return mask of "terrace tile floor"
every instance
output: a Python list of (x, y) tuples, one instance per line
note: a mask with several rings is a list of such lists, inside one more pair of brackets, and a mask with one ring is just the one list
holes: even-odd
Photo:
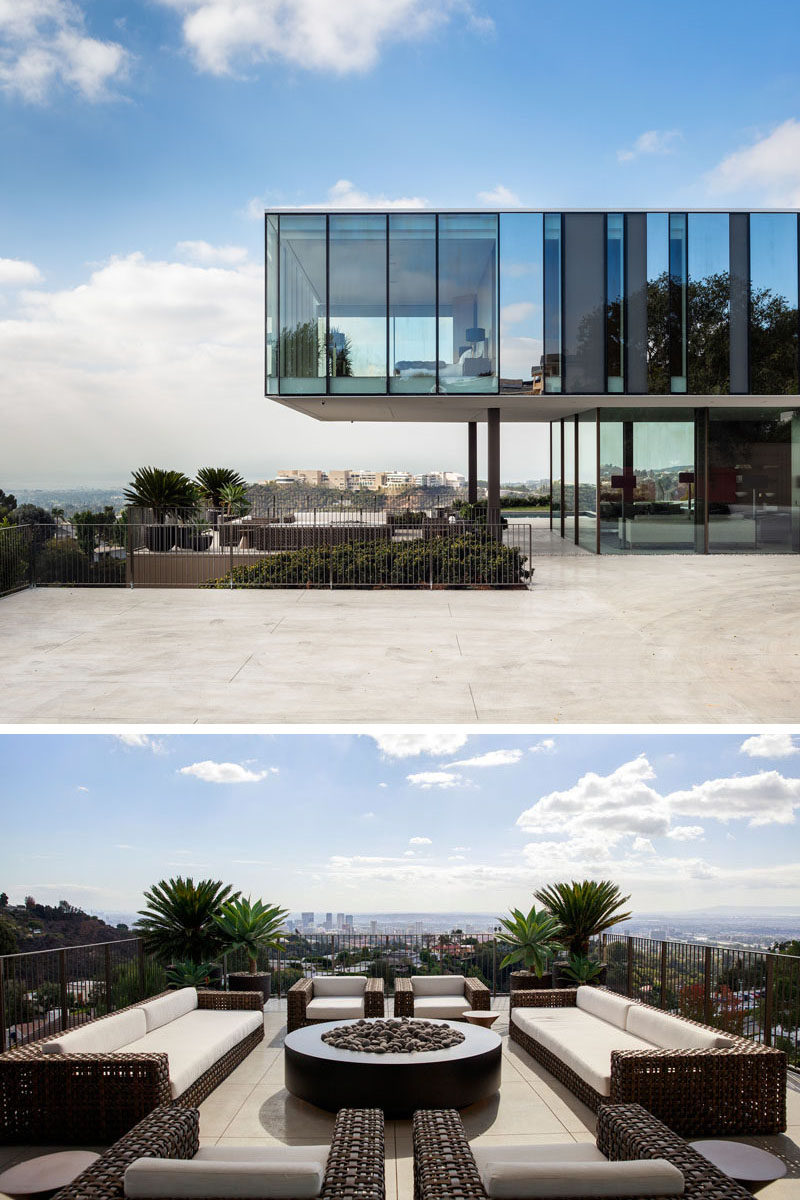
[[(310, 1144), (328, 1141), (334, 1116), (289, 1095), (283, 1085), (283, 1041), (286, 1031), (286, 1002), (272, 999), (265, 1010), (265, 1039), (200, 1107), (200, 1142), (205, 1145)], [(504, 1013), (493, 1028), (503, 1036), (502, 1084), (497, 1097), (461, 1110), (469, 1141), (486, 1143), (577, 1142), (594, 1141), (594, 1114), (505, 1036), (508, 1028), (508, 997), (498, 997), (493, 1006)], [(739, 1138), (779, 1155), (788, 1165), (788, 1175), (760, 1190), (761, 1200), (795, 1200), (800, 1193), (800, 1081), (793, 1081), (788, 1094), (789, 1126), (786, 1134), (773, 1137)], [(413, 1200), (411, 1120), (386, 1122), (387, 1200)], [(0, 1170), (20, 1160), (47, 1151), (48, 1147), (0, 1147)]]
[(524, 591), (262, 591), (35, 589), (0, 599), (0, 723), (313, 723), (317, 722), (610, 723), (754, 723), (797, 722), (800, 660), (796, 628), (800, 556), (647, 557), (614, 559), (584, 555), (537, 558), (534, 588)]

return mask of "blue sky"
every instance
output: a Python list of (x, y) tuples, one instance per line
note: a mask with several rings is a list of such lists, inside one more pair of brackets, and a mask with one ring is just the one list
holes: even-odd
[(800, 903), (800, 740), (780, 731), (754, 734), (492, 735), (442, 729), (375, 734), (5, 735), (0, 741), (0, 803), (6, 816), (0, 856), (0, 887), (16, 902), (31, 894), (41, 901), (69, 900), (92, 910), (135, 912), (144, 887), (170, 875), (212, 876), (295, 910), (499, 912), (530, 903), (531, 889), (553, 879), (611, 876), (631, 893), (635, 911), (682, 911), (726, 904), (773, 907)]
[[(424, 202), (432, 206), (610, 206), (797, 205), (800, 198), (800, 72), (796, 52), (797, 9), (793, 0), (774, 0), (763, 20), (745, 3), (710, 0), (666, 10), (651, 0), (630, 0), (609, 11), (582, 0), (566, 7), (523, 0), (337, 0), (112, 0), (7, 0), (0, 4), (0, 230), (0, 396), (7, 424), (0, 473), (8, 484), (124, 480), (131, 467), (151, 460), (189, 470), (221, 456), (253, 478), (271, 474), (279, 465), (464, 467), (465, 431), (438, 425), (422, 439), (415, 427), (323, 426), (265, 402), (261, 394), (262, 229), (259, 217), (265, 204)], [(504, 441), (504, 477), (545, 474), (544, 442), (535, 430), (510, 430)]]

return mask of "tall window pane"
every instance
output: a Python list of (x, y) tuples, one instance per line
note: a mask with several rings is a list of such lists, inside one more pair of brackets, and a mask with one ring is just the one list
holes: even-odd
[(633, 420), (632, 479), (633, 520), (628, 528), (629, 550), (641, 553), (695, 552), (694, 509), (695, 447), (694, 414), (688, 410), (665, 410), (646, 415), (648, 419)]
[(551, 503), (551, 527), (556, 533), (561, 533), (562, 506), (561, 502), (562, 482), (561, 455), (561, 421), (554, 421), (550, 423), (551, 439), (551, 454), (550, 477)]
[(267, 215), (265, 223), (266, 288), (265, 309), (265, 363), (266, 391), (270, 394), (277, 394), (278, 390), (278, 341), (279, 319), (278, 274), (278, 231), (276, 216)]
[(346, 215), (330, 216), (330, 278), (328, 346), (330, 389), (332, 393), (382, 393), (386, 391), (387, 356), (386, 263), (386, 217), (382, 215)]
[(544, 391), (557, 393), (562, 391), (562, 327), (561, 314), (562, 298), (561, 271), (562, 249), (562, 219), (560, 214), (544, 214)]
[(669, 214), (669, 335), (670, 389), (672, 393), (685, 393), (687, 389), (687, 219), (685, 214)]
[(389, 391), (399, 393), (434, 393), (436, 386), (436, 220), (433, 215), (411, 215), (389, 214)]
[(498, 219), (496, 214), (446, 214), (439, 217), (439, 360), (439, 390), (446, 393), (496, 393), (498, 388), (497, 365), (498, 283), (497, 260)]
[(712, 409), (709, 413), (709, 553), (740, 553), (744, 552), (787, 553), (796, 548), (792, 526), (793, 458), (797, 456), (795, 441), (797, 433), (796, 412), (771, 409)]
[(326, 389), (325, 336), (326, 312), (326, 216), (308, 215), (279, 217), (280, 263), (280, 334), (279, 353), (280, 391), (285, 394), (324, 393)]
[(694, 395), (728, 394), (730, 385), (730, 243), (729, 218), (726, 213), (689, 214), (688, 237), (688, 388)]
[(616, 410), (600, 409), (600, 462), (598, 516), (600, 524), (600, 553), (621, 553), (628, 545), (626, 521), (632, 515), (624, 506), (623, 472), (624, 468), (623, 414)]
[(624, 391), (624, 349), (625, 339), (624, 316), (625, 271), (624, 218), (621, 214), (608, 214), (607, 219), (606, 243), (607, 365), (607, 392), (620, 393)]
[(605, 269), (604, 216), (599, 213), (569, 213), (564, 215), (563, 267), (563, 370), (562, 391), (573, 394), (596, 394), (605, 390)]
[(564, 465), (563, 474), (564, 478), (563, 491), (564, 518), (563, 523), (563, 536), (570, 540), (574, 540), (575, 532), (575, 497), (576, 493), (575, 466), (575, 419), (571, 417), (563, 421), (563, 459)]
[(579, 544), (591, 552), (596, 552), (597, 523), (597, 424), (596, 411), (581, 413), (578, 418), (578, 464), (579, 476), (578, 485), (577, 514), (579, 537)]
[(540, 394), (543, 390), (542, 364), (543, 346), (542, 273), (542, 215), (533, 213), (506, 213), (500, 215), (500, 391), (504, 393)]
[(750, 359), (751, 393), (756, 394), (796, 394), (798, 390), (798, 293), (797, 218), (795, 214), (771, 213), (767, 214), (752, 214), (750, 218)]
[(668, 219), (665, 213), (648, 213), (647, 219), (647, 389), (650, 394), (666, 394), (670, 392), (669, 319), (669, 272)]

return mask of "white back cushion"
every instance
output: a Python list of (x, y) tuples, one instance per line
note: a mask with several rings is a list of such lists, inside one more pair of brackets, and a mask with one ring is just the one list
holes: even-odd
[(361, 996), (365, 993), (367, 979), (363, 976), (347, 975), (349, 976), (315, 976), (313, 982), (313, 997), (352, 996)]
[(486, 1163), (481, 1176), (489, 1198), (558, 1197), (636, 1197), (653, 1196), (662, 1197), (683, 1194), (685, 1178), (676, 1167), (664, 1159), (654, 1159), (616, 1162), (532, 1161), (526, 1163), (502, 1161)]
[(141, 1005), (140, 1009), (144, 1013), (146, 1021), (146, 1032), (148, 1033), (182, 1016), (198, 1007), (197, 990), (193, 987), (186, 987), (172, 992), (167, 995)]
[(582, 986), (577, 988), (576, 1001), (577, 1007), (598, 1017), (622, 1029), (626, 1029), (626, 1017), (632, 1003), (628, 998), (616, 995), (610, 992), (603, 991), (591, 986)]
[(731, 1039), (715, 1032), (698, 1028), (673, 1015), (634, 1005), (628, 1011), (626, 1028), (628, 1032), (664, 1049), (708, 1049), (731, 1048), (734, 1044)]
[(276, 1161), (184, 1160), (143, 1158), (137, 1160), (126, 1169), (124, 1176), (124, 1189), (126, 1197), (219, 1197), (276, 1199), (287, 1197), (310, 1199), (319, 1195), (322, 1187), (324, 1170), (317, 1161)]
[(140, 1008), (125, 1011), (90, 1023), (83, 1027), (67, 1032), (57, 1039), (43, 1044), (42, 1051), (47, 1054), (96, 1053), (110, 1053), (144, 1036), (146, 1029), (145, 1017)]
[(414, 995), (428, 996), (464, 994), (465, 979), (463, 975), (443, 975), (441, 976), (411, 976), (411, 982)]

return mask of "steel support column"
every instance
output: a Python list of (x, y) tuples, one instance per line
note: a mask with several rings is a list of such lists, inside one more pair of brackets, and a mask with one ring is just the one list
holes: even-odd
[(500, 408), (490, 408), (487, 412), (488, 426), (487, 435), (488, 457), (488, 472), (487, 525), (499, 525), (500, 517)]
[(468, 502), (474, 505), (477, 501), (477, 422), (471, 420), (468, 424), (468, 470), (467, 474), (468, 494)]

